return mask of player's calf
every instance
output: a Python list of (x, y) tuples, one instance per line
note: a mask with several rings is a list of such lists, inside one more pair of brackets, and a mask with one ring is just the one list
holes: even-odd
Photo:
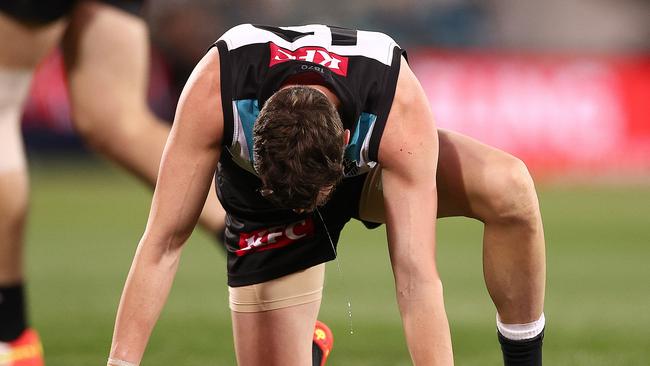
[(484, 273), (488, 290), (498, 311), (497, 320), (498, 336), (506, 366), (534, 366), (542, 364), (542, 345), (545, 322), (543, 311), (545, 276), (545, 247), (541, 216), (537, 197), (533, 181), (524, 164), (518, 158), (505, 159), (492, 171), (493, 175), (488, 179), (487, 186), (491, 188), (481, 220), (485, 223), (484, 240)]

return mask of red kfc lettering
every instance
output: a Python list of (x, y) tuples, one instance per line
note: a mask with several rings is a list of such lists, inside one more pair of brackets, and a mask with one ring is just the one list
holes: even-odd
[(262, 229), (247, 233), (240, 233), (239, 245), (240, 249), (235, 252), (239, 257), (253, 252), (267, 250), (286, 246), (295, 242), (300, 239), (313, 236), (314, 232), (314, 225), (311, 217), (306, 219), (292, 223), (286, 226), (278, 226), (266, 229)]
[(339, 75), (347, 76), (348, 58), (328, 51), (321, 47), (313, 47), (309, 46), (299, 48), (294, 51), (282, 48), (270, 42), (270, 62), (269, 66), (271, 67), (280, 63), (295, 60), (301, 60), (320, 65), (328, 68)]
[(295, 60), (297, 56), (295, 56), (288, 51), (285, 50), (276, 46), (277, 51), (272, 59), (271, 67), (273, 64), (274, 66), (273, 60), (281, 62), (291, 60)]

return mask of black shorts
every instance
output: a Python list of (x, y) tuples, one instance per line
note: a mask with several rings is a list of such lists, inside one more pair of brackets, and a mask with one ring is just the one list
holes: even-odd
[(255, 175), (239, 167), (230, 157), (228, 152), (224, 149), (217, 174), (217, 193), (222, 204), (227, 213), (226, 221), (225, 242), (227, 253), (228, 285), (234, 287), (260, 283), (305, 269), (334, 259), (337, 243), (342, 229), (351, 218), (358, 218), (359, 210), (359, 202), (366, 175), (346, 178), (339, 184), (327, 204), (316, 211), (306, 214), (297, 214), (291, 210), (281, 209), (275, 207), (258, 193), (262, 182)]
[[(0, 11), (13, 18), (19, 21), (34, 24), (46, 24), (57, 20), (70, 14), (77, 3), (84, 0), (0, 0)], [(99, 0), (103, 3), (109, 4), (133, 14), (139, 15), (144, 0)]]

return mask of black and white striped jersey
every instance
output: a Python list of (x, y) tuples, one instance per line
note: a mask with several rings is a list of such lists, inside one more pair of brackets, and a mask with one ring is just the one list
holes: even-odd
[(252, 172), (253, 148), (252, 135), (253, 127), (263, 103), (290, 77), (301, 73), (310, 72), (321, 76), (324, 84), (338, 96), (341, 102), (340, 113), (345, 128), (351, 130), (351, 138), (345, 152), (346, 176), (362, 174), (376, 164), (379, 144), (394, 96), (400, 65), (400, 57), (404, 52), (393, 39), (383, 33), (312, 24), (301, 26), (275, 27), (249, 24), (243, 24), (229, 30), (214, 43), (220, 53), (221, 73), (221, 91), (224, 120), (224, 146), (239, 166)]

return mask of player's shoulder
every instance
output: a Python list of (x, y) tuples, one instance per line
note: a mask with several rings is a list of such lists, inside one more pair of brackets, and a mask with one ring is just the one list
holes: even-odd
[(215, 94), (220, 94), (220, 59), (217, 47), (211, 47), (197, 64), (188, 79), (182, 93), (194, 96), (194, 98), (208, 100), (213, 100)]

